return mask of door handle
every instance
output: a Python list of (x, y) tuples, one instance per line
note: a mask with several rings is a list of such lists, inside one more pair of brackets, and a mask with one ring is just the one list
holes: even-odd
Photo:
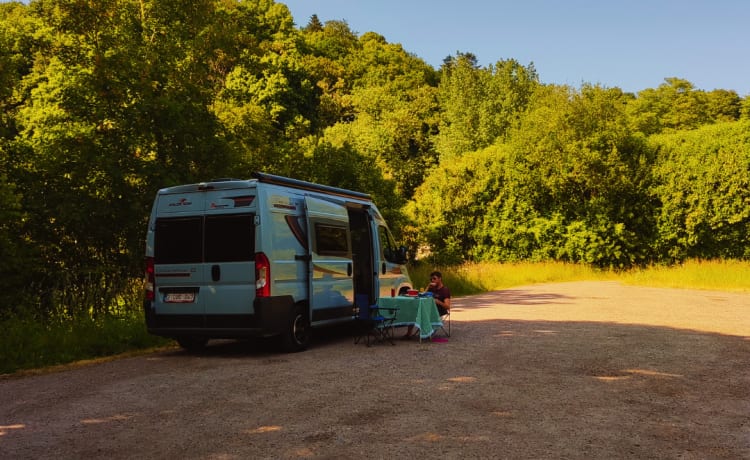
[(347, 264), (347, 274), (350, 278), (352, 275), (353, 271), (353, 267), (351, 262)]
[(218, 265), (213, 265), (211, 269), (211, 273), (212, 279), (215, 283), (219, 281), (221, 277), (221, 273), (220, 266)]
[(381, 271), (383, 275), (385, 275), (387, 270), (386, 263), (384, 262), (383, 261)]

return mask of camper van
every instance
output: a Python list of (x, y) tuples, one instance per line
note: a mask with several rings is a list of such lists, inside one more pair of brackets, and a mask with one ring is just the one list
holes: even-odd
[(238, 338), (254, 336), (277, 336), (286, 351), (301, 351), (308, 347), (311, 328), (352, 321), (355, 295), (366, 295), (372, 304), (380, 297), (399, 295), (412, 287), (406, 267), (406, 250), (398, 246), (369, 194), (256, 172), (249, 180), (224, 179), (203, 183), (170, 187), (158, 191), (149, 220), (146, 242), (146, 284), (144, 306), (148, 332), (175, 339), (184, 349), (202, 349), (211, 338)]

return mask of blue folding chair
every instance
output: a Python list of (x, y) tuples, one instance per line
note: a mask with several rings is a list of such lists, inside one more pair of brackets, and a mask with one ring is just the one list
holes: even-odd
[(354, 343), (358, 344), (362, 338), (365, 338), (366, 346), (370, 346), (370, 338), (372, 337), (374, 342), (383, 342), (387, 341), (394, 345), (394, 329), (393, 324), (396, 318), (397, 308), (386, 308), (375, 305), (371, 305), (367, 294), (355, 294), (354, 314), (354, 318), (357, 329), (357, 335)]

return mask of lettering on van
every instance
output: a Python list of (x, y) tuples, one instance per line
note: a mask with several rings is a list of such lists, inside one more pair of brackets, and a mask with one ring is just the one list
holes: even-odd
[(180, 198), (180, 200), (176, 202), (169, 203), (168, 206), (172, 207), (179, 206), (186, 206), (193, 205), (191, 204), (193, 203), (186, 198)]

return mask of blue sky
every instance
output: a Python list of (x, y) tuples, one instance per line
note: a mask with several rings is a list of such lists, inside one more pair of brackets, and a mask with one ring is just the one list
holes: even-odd
[(692, 82), (697, 88), (709, 91), (717, 88), (735, 90), (742, 97), (750, 95), (750, 0), (738, 0), (486, 0), (276, 0), (288, 6), (298, 26), (305, 26), (313, 13), (321, 20), (345, 20), (352, 31), (360, 35), (371, 30), (383, 35), (389, 43), (400, 43), (406, 49), (438, 69), (445, 57), (458, 51), (475, 53), (482, 67), (502, 59), (515, 59), (524, 65), (533, 63), (542, 81), (579, 87), (584, 82), (636, 92), (646, 88), (657, 88), (667, 77), (678, 77)]

